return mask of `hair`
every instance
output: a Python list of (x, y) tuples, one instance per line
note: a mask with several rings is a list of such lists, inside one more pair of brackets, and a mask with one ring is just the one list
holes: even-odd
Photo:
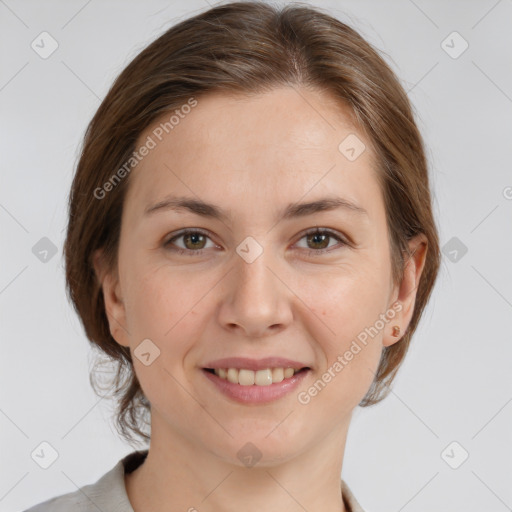
[[(319, 9), (299, 3), (278, 7), (262, 2), (231, 2), (210, 9), (180, 22), (169, 29), (138, 54), (118, 76), (87, 127), (69, 197), (69, 220), (64, 248), (67, 292), (93, 346), (106, 354), (116, 370), (112, 393), (117, 399), (115, 423), (118, 432), (128, 443), (151, 439), (140, 423), (146, 421), (151, 407), (142, 390), (134, 370), (130, 349), (117, 343), (110, 333), (101, 284), (94, 270), (93, 253), (101, 248), (108, 269), (116, 270), (123, 202), (130, 179), (127, 175), (100, 200), (95, 192), (131, 157), (140, 134), (152, 123), (194, 98), (213, 92), (260, 94), (282, 86), (295, 86), (327, 92), (341, 105), (348, 106), (358, 126), (371, 142), (376, 156), (378, 181), (383, 194), (389, 237), (393, 284), (400, 284), (403, 278), (409, 240), (420, 232), (425, 235), (428, 247), (410, 324), (400, 341), (384, 348), (373, 382), (359, 405), (363, 407), (378, 403), (389, 393), (391, 384), (403, 360), (434, 285), (440, 264), (439, 239), (432, 212), (427, 163), (423, 143), (407, 96), (398, 79), (375, 48), (350, 27)], [(91, 372), (91, 383), (95, 388), (95, 378)]]

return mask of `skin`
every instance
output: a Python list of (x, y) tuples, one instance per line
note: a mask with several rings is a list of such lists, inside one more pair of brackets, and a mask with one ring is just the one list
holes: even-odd
[[(160, 356), (147, 367), (134, 357), (134, 367), (143, 390), (152, 405), (152, 437), (147, 461), (125, 478), (127, 492), (135, 512), (180, 510), (221, 511), (345, 511), (339, 485), (345, 444), (352, 413), (369, 388), (384, 348), (400, 340), (391, 333), (395, 324), (405, 331), (413, 313), (416, 290), (425, 261), (426, 240), (422, 234), (409, 243), (414, 255), (408, 260), (402, 285), (393, 287), (384, 201), (376, 180), (371, 142), (351, 123), (350, 111), (322, 92), (284, 87), (251, 98), (215, 93), (198, 99), (198, 105), (133, 169), (124, 204), (117, 269), (109, 273), (102, 264), (100, 250), (94, 264), (103, 288), (111, 333), (117, 342), (134, 350), (147, 337), (160, 349)], [(232, 355), (259, 358), (271, 355), (288, 357), (305, 363), (313, 369), (299, 389), (268, 405), (243, 405), (224, 397), (200, 371), (207, 361)], [(403, 307), (308, 404), (300, 404), (296, 394), (309, 388), (350, 346), (358, 335), (396, 304)], [(201, 199), (231, 210), (232, 218), (226, 222), (202, 217), (190, 212), (168, 210), (144, 216), (144, 209), (171, 193)], [(367, 209), (367, 216), (340, 209), (277, 222), (276, 216), (287, 204), (313, 200), (335, 193)], [(355, 161), (350, 161), (337, 149), (342, 139), (354, 132), (367, 148)], [(263, 247), (263, 253), (250, 264), (238, 255), (236, 247), (249, 235)], [(236, 454), (250, 440), (263, 455), (255, 467), (245, 467)], [(209, 236), (193, 240), (181, 237), (165, 248), (164, 243), (182, 228), (203, 228)], [(317, 226), (337, 232), (347, 245), (332, 237), (324, 242), (301, 233)], [(204, 248), (201, 255), (178, 255), (171, 247), (189, 250)], [(138, 148), (161, 120), (140, 135)], [(327, 248), (329, 252), (310, 256), (308, 252)]]

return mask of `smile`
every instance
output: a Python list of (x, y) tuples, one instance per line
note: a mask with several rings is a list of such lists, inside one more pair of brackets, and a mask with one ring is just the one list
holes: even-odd
[(269, 368), (255, 371), (246, 369), (227, 368), (223, 369), (202, 369), (203, 374), (213, 386), (214, 389), (226, 397), (238, 403), (249, 404), (260, 404), (275, 401), (293, 392), (311, 371), (310, 367), (300, 369), (286, 368)]
[(245, 386), (255, 385), (260, 386), (266, 386), (281, 382), (299, 372), (306, 369), (282, 368), (268, 368), (255, 371), (248, 369), (227, 368), (211, 369), (207, 369), (208, 371), (213, 372), (219, 377), (234, 384), (239, 384)]

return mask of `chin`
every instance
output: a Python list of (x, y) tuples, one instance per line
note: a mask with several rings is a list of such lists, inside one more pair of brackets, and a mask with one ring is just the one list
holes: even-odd
[(217, 446), (211, 451), (228, 463), (241, 467), (252, 467), (256, 465), (259, 467), (272, 467), (286, 462), (293, 459), (301, 452), (304, 447), (300, 440), (286, 434), (278, 435), (276, 427), (279, 423), (274, 421), (271, 428), (266, 428), (259, 431), (253, 430), (242, 434), (230, 431), (233, 437), (225, 437), (225, 441), (221, 446)]

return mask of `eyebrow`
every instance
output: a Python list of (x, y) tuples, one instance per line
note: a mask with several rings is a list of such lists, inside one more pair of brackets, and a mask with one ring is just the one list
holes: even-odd
[[(169, 196), (155, 204), (147, 206), (143, 214), (146, 216), (153, 214), (159, 211), (176, 210), (187, 210), (197, 215), (220, 220), (224, 222), (229, 221), (232, 216), (229, 211), (222, 208), (216, 205), (196, 199), (187, 197), (177, 197)], [(322, 211), (331, 211), (336, 209), (340, 209), (368, 216), (368, 212), (363, 208), (343, 198), (336, 196), (331, 196), (318, 199), (314, 201), (301, 203), (290, 203), (278, 216), (278, 220), (286, 220), (298, 217), (304, 217)]]

